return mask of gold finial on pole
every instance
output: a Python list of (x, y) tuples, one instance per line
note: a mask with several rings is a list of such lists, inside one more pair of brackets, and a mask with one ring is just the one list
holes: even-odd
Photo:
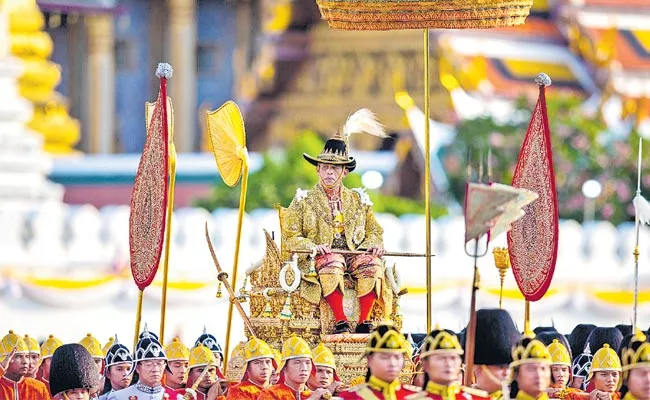
[(494, 247), (493, 254), (495, 265), (499, 272), (500, 280), (499, 308), (502, 308), (503, 290), (504, 282), (507, 271), (510, 267), (510, 261), (508, 249), (504, 247)]

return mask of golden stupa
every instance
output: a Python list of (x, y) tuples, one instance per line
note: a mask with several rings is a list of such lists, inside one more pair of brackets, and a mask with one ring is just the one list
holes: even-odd
[(33, 117), (27, 126), (43, 135), (45, 151), (51, 153), (64, 154), (74, 152), (73, 147), (80, 139), (80, 129), (79, 122), (68, 115), (67, 106), (64, 97), (54, 91), (60, 81), (61, 73), (59, 65), (47, 60), (53, 51), (53, 43), (49, 35), (43, 31), (44, 23), (44, 17), (37, 5), (35, 0), (0, 0), (0, 6), (8, 12), (11, 49), (12, 54), (22, 60), (24, 71), (19, 80), (19, 89), (22, 96), (32, 102), (34, 110)]

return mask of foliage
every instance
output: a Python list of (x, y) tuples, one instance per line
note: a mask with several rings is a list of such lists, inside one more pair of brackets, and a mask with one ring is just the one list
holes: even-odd
[[(263, 155), (263, 166), (250, 175), (246, 206), (246, 210), (250, 211), (259, 208), (272, 208), (276, 204), (287, 206), (293, 198), (297, 188), (312, 188), (318, 181), (317, 175), (313, 166), (305, 161), (302, 154), (320, 154), (324, 142), (316, 134), (310, 131), (306, 131), (281, 154), (268, 152)], [(390, 213), (398, 216), (415, 213), (420, 214), (424, 213), (424, 206), (423, 202), (405, 198), (384, 195), (378, 192), (368, 190), (369, 194), (374, 204), (373, 209), (379, 213)], [(209, 209), (214, 209), (220, 207), (230, 207), (237, 208), (239, 203), (239, 190), (227, 187), (220, 179), (208, 198), (197, 201), (197, 205)], [(345, 187), (362, 187), (361, 176), (356, 173), (350, 173), (344, 180)], [(444, 215), (447, 211), (442, 205), (432, 205), (432, 217)]]
[[(604, 189), (595, 202), (596, 219), (608, 220), (615, 224), (630, 220), (634, 214), (631, 204), (636, 186), (636, 168), (638, 145), (638, 136), (634, 133), (626, 137), (615, 137), (609, 132), (599, 116), (586, 116), (581, 109), (583, 99), (570, 95), (548, 95), (547, 102), (558, 197), (560, 217), (582, 221), (584, 216), (585, 198), (581, 191), (584, 181), (591, 179), (597, 180)], [(510, 184), (521, 146), (534, 105), (521, 98), (518, 102), (518, 113), (527, 113), (521, 121), (500, 125), (490, 118), (480, 118), (459, 123), (457, 140), (445, 150), (443, 158), (454, 196), (462, 202), (467, 174), (465, 161), (469, 150), (470, 158), (473, 165), (473, 180), (477, 180), (477, 171), (481, 154), (485, 166), (488, 147), (492, 152), (492, 181)], [(650, 175), (645, 172), (642, 184), (650, 186)], [(486, 170), (483, 181), (487, 181)]]

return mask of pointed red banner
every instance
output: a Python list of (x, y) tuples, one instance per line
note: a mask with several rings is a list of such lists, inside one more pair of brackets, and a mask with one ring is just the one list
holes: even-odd
[(130, 257), (131, 269), (134, 281), (140, 290), (144, 290), (153, 280), (157, 271), (161, 256), (165, 231), (169, 170), (168, 163), (168, 131), (167, 114), (166, 89), (167, 76), (159, 75), (161, 79), (160, 91), (158, 95), (147, 131), (147, 137), (134, 182), (130, 207), (129, 232)]
[(537, 301), (543, 297), (551, 283), (556, 263), (558, 244), (558, 206), (550, 134), (545, 97), (545, 86), (551, 85), (550, 78), (545, 74), (539, 74), (536, 81), (540, 86), (539, 97), (522, 146), (512, 182), (512, 186), (530, 190), (538, 195), (538, 199), (524, 208), (525, 215), (513, 224), (508, 236), (508, 244), (513, 273), (519, 288), (526, 300)]

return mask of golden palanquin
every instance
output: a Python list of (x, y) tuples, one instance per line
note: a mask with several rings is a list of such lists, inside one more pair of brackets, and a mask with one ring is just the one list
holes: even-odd
[[(301, 281), (296, 290), (289, 294), (281, 286), (279, 276), (284, 264), (291, 261), (292, 255), (287, 252), (282, 252), (269, 233), (265, 231), (266, 243), (266, 253), (262, 263), (249, 276), (251, 289), (241, 294), (248, 299), (250, 307), (250, 319), (257, 337), (265, 341), (275, 348), (280, 349), (284, 341), (293, 334), (303, 337), (313, 348), (322, 342), (333, 351), (338, 368), (338, 374), (344, 382), (349, 382), (353, 379), (365, 375), (366, 361), (362, 358), (368, 339), (368, 334), (333, 334), (335, 321), (332, 311), (326, 301), (320, 297), (320, 289), (314, 285), (318, 283), (316, 274), (310, 274), (308, 260), (303, 259), (298, 263), (301, 274)], [(389, 300), (375, 306), (370, 318), (375, 325), (390, 319), (399, 330), (403, 324), (398, 303), (400, 293), (396, 293), (388, 282), (382, 282), (383, 296)], [(356, 321), (359, 311), (359, 306), (354, 284), (347, 274), (345, 278), (344, 309), (350, 321)], [(227, 373), (229, 379), (239, 379), (243, 374), (245, 365), (241, 344), (232, 352)], [(411, 364), (408, 359), (404, 369), (404, 381), (410, 379)], [(294, 281), (295, 274), (289, 269), (286, 275), (286, 281), (290, 286)], [(282, 215), (284, 208), (279, 208), (282, 241), (284, 235)], [(394, 267), (385, 271), (391, 271), (393, 280), (398, 281)], [(246, 336), (251, 337), (250, 332), (246, 329)]]

